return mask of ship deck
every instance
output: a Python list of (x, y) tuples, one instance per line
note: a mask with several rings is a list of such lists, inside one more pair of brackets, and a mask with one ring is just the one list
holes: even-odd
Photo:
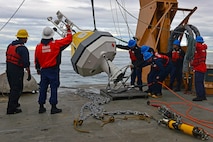
[[(59, 88), (59, 92), (58, 96), (59, 102), (58, 107), (62, 108), (63, 112), (58, 114), (50, 115), (50, 107), (49, 103), (46, 103), (47, 112), (38, 115), (38, 102), (37, 104), (38, 93), (34, 94), (28, 93), (23, 94), (20, 99), (21, 108), (23, 112), (15, 115), (6, 115), (7, 99), (7, 95), (2, 95), (0, 98), (0, 135), (1, 141), (6, 142), (16, 141), (17, 142), (56, 142), (60, 141), (67, 142), (92, 142), (96, 141), (109, 142), (136, 142), (140, 141), (153, 142), (198, 142), (202, 140), (177, 130), (169, 129), (167, 126), (161, 125), (155, 120), (161, 120), (163, 117), (158, 108), (153, 106), (155, 105), (166, 106), (173, 112), (182, 116), (182, 121), (186, 124), (202, 128), (210, 134), (208, 141), (212, 141), (213, 129), (213, 96), (207, 95), (207, 101), (195, 102), (190, 101), (195, 97), (194, 94), (185, 94), (181, 92), (176, 93), (163, 89), (163, 97), (158, 99), (142, 97), (130, 97), (131, 93), (127, 95), (129, 97), (120, 97), (120, 99), (115, 99), (103, 104), (99, 104), (101, 108), (107, 112), (123, 112), (123, 114), (113, 114), (113, 121), (107, 121), (111, 116), (105, 115), (102, 121), (92, 116), (88, 116), (80, 126), (78, 122), (80, 113), (82, 113), (81, 109), (84, 104), (93, 101), (82, 94), (78, 94), (79, 90), (84, 90), (88, 94), (92, 93), (94, 95), (100, 96), (100, 90), (105, 88), (105, 85), (86, 85), (70, 88)], [(144, 119), (135, 115), (128, 115), (128, 112), (141, 112), (148, 115), (148, 117)], [(89, 110), (85, 110), (84, 113), (86, 115), (90, 114)], [(123, 91), (120, 96), (125, 96), (127, 92)], [(152, 105), (147, 105), (148, 100)], [(140, 93), (146, 95), (146, 93), (137, 91)]]

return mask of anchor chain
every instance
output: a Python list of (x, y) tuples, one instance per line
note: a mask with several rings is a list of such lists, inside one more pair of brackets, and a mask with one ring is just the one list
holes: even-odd
[[(87, 118), (91, 116), (95, 118), (100, 120), (103, 119), (104, 115), (103, 113), (105, 110), (100, 105), (106, 104), (110, 102), (110, 98), (101, 96), (96, 93), (92, 92), (86, 92), (86, 91), (82, 89), (78, 89), (76, 93), (76, 94), (89, 99), (93, 101), (92, 102), (88, 102), (84, 104), (81, 108), (79, 117), (79, 121), (83, 121), (87, 119)], [(86, 114), (86, 110), (89, 110), (89, 113)]]
[[(85, 120), (92, 116), (93, 118), (104, 121), (104, 116), (110, 116), (110, 118), (114, 118), (114, 115), (131, 115), (138, 116), (136, 117), (140, 120), (148, 120), (152, 117), (145, 112), (136, 111), (128, 110), (123, 110), (107, 111), (101, 106), (110, 102), (110, 98), (102, 96), (96, 93), (92, 92), (85, 91), (84, 89), (79, 89), (74, 93), (77, 95), (81, 95), (79, 96), (93, 100), (90, 102), (88, 102), (83, 105), (80, 110), (79, 119), (74, 121), (74, 123), (75, 127), (82, 125)], [(81, 131), (79, 130), (81, 133), (82, 131), (81, 129)], [(129, 118), (127, 117), (126, 117), (127, 119)], [(109, 121), (112, 122), (114, 121)], [(136, 118), (135, 116), (134, 118)], [(104, 123), (103, 125), (105, 125)]]

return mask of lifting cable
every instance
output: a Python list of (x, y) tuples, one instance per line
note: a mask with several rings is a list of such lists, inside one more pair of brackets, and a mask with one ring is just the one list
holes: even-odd
[(95, 1), (91, 0), (92, 6), (93, 19), (94, 25), (94, 32), (96, 29), (96, 24), (95, 17), (94, 6), (94, 2)]
[[(130, 31), (131, 33), (133, 38), (133, 34), (130, 29), (127, 19), (126, 13), (124, 11), (123, 13), (121, 7), (119, 7), (119, 9), (121, 13), (125, 23), (126, 23), (126, 24), (128, 31), (129, 38), (131, 38), (130, 35)], [(124, 5), (124, 4), (123, 3), (123, 5)]]
[[(150, 27), (154, 27), (154, 25), (150, 25), (150, 24), (139, 19), (132, 14), (126, 9), (124, 9), (126, 8), (122, 6), (118, 1), (119, 0), (116, 0), (117, 4), (128, 14), (133, 18), (148, 26)], [(164, 28), (156, 27), (156, 29), (165, 31), (170, 32), (170, 29)], [(177, 31), (173, 31), (180, 34), (183, 34), (184, 32)]]
[(24, 4), (25, 0), (22, 1), (22, 2), (16, 10), (8, 20), (0, 29), (0, 31), (3, 30), (3, 29), (10, 21), (15, 15), (22, 6)]
[[(120, 12), (127, 27), (128, 31), (127, 30), (129, 38), (134, 36), (134, 35), (129, 26), (126, 13), (127, 13), (125, 8), (124, 7), (124, 6), (125, 5), (123, 1), (122, 4), (123, 2), (122, 7), (120, 3), (118, 5), (118, 2), (116, 2)], [(117, 11), (116, 9), (116, 14), (115, 14), (117, 18), (118, 24), (118, 26), (119, 34), (116, 29), (116, 34), (117, 32), (120, 37), (120, 40), (119, 38), (115, 38), (118, 40), (122, 42), (127, 43), (127, 41), (122, 40), (121, 35), (120, 27), (118, 17), (119, 17)], [(113, 15), (112, 6), (111, 4), (111, 8), (113, 18), (114, 26), (115, 24), (115, 19)], [(110, 5), (111, 3), (111, 1), (112, 0), (110, 0)], [(116, 28), (115, 26), (115, 30)]]
[[(115, 32), (118, 33), (116, 34), (120, 36), (120, 39), (121, 39), (121, 32), (119, 26), (119, 21), (118, 24), (118, 30), (117, 30), (115, 22), (115, 20), (113, 12), (112, 4), (111, 0), (110, 0), (110, 4), (112, 16), (113, 23), (115, 28)], [(117, 22), (118, 21), (118, 17), (117, 10), (116, 9), (118, 8), (115, 8), (116, 12), (115, 13), (117, 14), (115, 14), (117, 18)], [(115, 39), (117, 39), (120, 40), (118, 38)]]
[[(211, 113), (213, 113), (213, 109), (210, 109), (200, 105), (193, 103), (192, 102), (187, 100), (176, 93), (167, 86), (164, 84), (160, 82), (157, 83), (159, 83), (163, 86), (173, 94), (181, 100), (183, 101), (181, 102), (173, 102), (169, 103), (161, 101), (156, 100), (152, 100), (149, 102), (154, 103), (156, 103), (164, 105), (170, 109), (175, 113), (179, 115), (180, 115), (180, 116), (192, 121), (209, 129), (213, 130), (213, 122), (211, 121), (209, 121), (198, 119), (194, 117), (189, 114), (190, 112), (193, 108), (193, 107), (201, 109), (207, 111)], [(172, 105), (184, 105), (188, 106), (188, 109), (187, 109), (185, 114), (182, 113), (178, 111), (173, 108), (172, 109)], [(213, 134), (209, 134), (209, 136), (213, 138)], [(160, 106), (155, 104), (154, 104), (153, 106)]]

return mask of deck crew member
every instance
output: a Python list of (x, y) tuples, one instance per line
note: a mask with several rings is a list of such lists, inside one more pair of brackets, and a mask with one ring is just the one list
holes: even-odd
[(150, 64), (151, 64), (151, 68), (147, 78), (148, 78), (149, 92), (149, 96), (154, 97), (152, 98), (157, 98), (162, 97), (162, 84), (159, 83), (162, 82), (163, 82), (166, 77), (167, 77), (171, 70), (171, 63), (168, 56), (157, 53), (145, 52), (143, 54), (144, 58), (144, 62), (145, 61)]
[(29, 53), (29, 52), (26, 46), (25, 45), (27, 42), (29, 36), (27, 30), (25, 29), (19, 29), (16, 35), (17, 39), (10, 44), (9, 45), (6, 52), (6, 71), (7, 77), (9, 84), (10, 88), (10, 92), (9, 97), (7, 109), (7, 114), (13, 114), (22, 112), (22, 110), (20, 108), (19, 99), (22, 93), (23, 89), (23, 84), (24, 70), (25, 68), (28, 73), (28, 76), (27, 81), (31, 80), (30, 66)]
[(196, 49), (194, 54), (194, 58), (191, 64), (193, 68), (195, 77), (195, 85), (196, 95), (197, 97), (192, 100), (194, 101), (198, 101), (207, 100), (206, 98), (206, 94), (204, 84), (204, 80), (205, 74), (207, 70), (206, 63), (206, 58), (207, 54), (206, 49), (207, 51), (207, 46), (204, 42), (203, 37), (199, 36), (197, 36), (196, 39)]
[(53, 29), (49, 27), (45, 27), (43, 30), (41, 42), (36, 46), (35, 55), (35, 65), (37, 72), (37, 73), (41, 75), (40, 86), (40, 92), (38, 102), (40, 106), (39, 109), (39, 113), (43, 113), (46, 112), (46, 108), (44, 106), (47, 96), (47, 89), (50, 84), (51, 94), (49, 101), (52, 107), (51, 108), (51, 114), (59, 113), (62, 112), (62, 109), (58, 109), (56, 106), (58, 103), (57, 95), (58, 95), (57, 91), (60, 84), (59, 77), (60, 68), (61, 60), (61, 54), (64, 49), (69, 46), (72, 41), (72, 34), (69, 26), (67, 26), (67, 36), (62, 39), (54, 40), (53, 37), (54, 33)]
[(173, 89), (173, 85), (175, 80), (177, 81), (176, 85), (176, 89), (173, 90), (175, 91), (179, 91), (181, 90), (182, 76), (183, 62), (185, 54), (184, 50), (182, 49), (180, 45), (180, 41), (178, 40), (174, 40), (173, 44), (173, 48), (172, 50), (168, 52), (168, 56), (170, 57), (172, 64), (172, 69), (170, 75), (170, 83), (169, 85), (170, 89)]
[(135, 86), (136, 76), (137, 78), (137, 86), (138, 86), (140, 91), (143, 91), (142, 86), (142, 65), (144, 61), (143, 60), (143, 54), (141, 54), (140, 47), (137, 46), (137, 44), (136, 40), (129, 40), (128, 45), (129, 49), (129, 53), (131, 61), (133, 65), (132, 69), (131, 67), (132, 72), (131, 77), (131, 83), (130, 81), (131, 86)]

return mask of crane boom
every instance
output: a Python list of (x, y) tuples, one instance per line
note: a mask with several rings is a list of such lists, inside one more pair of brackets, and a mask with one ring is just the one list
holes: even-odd
[[(139, 46), (146, 45), (151, 47), (156, 51), (160, 53), (167, 53), (169, 48), (171, 44), (170, 42), (174, 40), (171, 36), (176, 34), (170, 30), (172, 22), (178, 10), (182, 11), (186, 11), (190, 13), (180, 22), (179, 26), (183, 26), (183, 31), (185, 30), (185, 25), (187, 24), (190, 17), (195, 11), (198, 8), (196, 7), (193, 9), (180, 8), (179, 9), (177, 0), (140, 0), (140, 8), (136, 30), (135, 37), (137, 40), (137, 45)], [(147, 75), (150, 69), (150, 67), (146, 67), (144, 68), (143, 69), (143, 82), (147, 82)], [(178, 37), (180, 40), (183, 35), (182, 31), (182, 34), (178, 34)], [(171, 39), (173, 40), (168, 40)]]
[(178, 7), (178, 3), (177, 0), (140, 0), (140, 10), (138, 22), (136, 32), (136, 37), (138, 40), (138, 45), (147, 45), (153, 48), (159, 52), (167, 52), (168, 41), (170, 34), (170, 26), (175, 15)]

